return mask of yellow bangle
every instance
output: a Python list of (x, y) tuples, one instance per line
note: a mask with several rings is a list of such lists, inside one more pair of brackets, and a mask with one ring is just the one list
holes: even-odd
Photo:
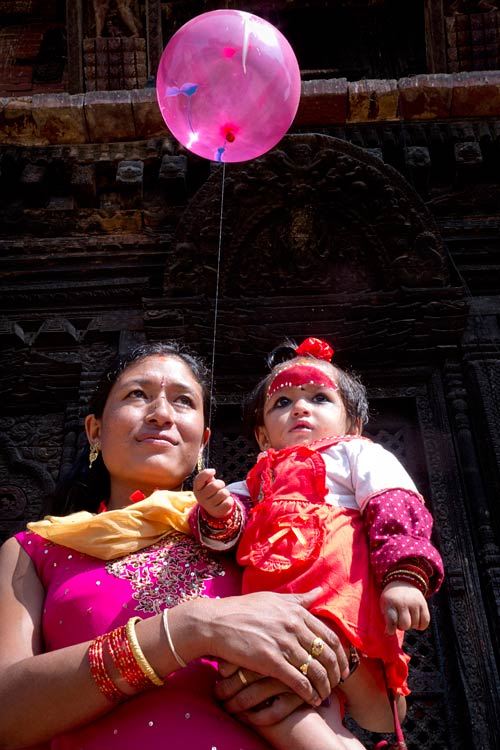
[(142, 619), (139, 617), (131, 617), (126, 624), (126, 635), (134, 658), (144, 675), (154, 684), (158, 686), (163, 686), (164, 682), (154, 670), (147, 660), (138, 642), (134, 625)]

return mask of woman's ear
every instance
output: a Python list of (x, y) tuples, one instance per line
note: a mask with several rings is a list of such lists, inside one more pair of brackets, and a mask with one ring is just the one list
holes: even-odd
[(101, 425), (100, 420), (96, 418), (92, 413), (85, 418), (85, 429), (88, 441), (91, 445), (100, 439)]
[(261, 450), (265, 450), (269, 448), (270, 444), (267, 432), (264, 426), (259, 426), (255, 428), (254, 433), (257, 442)]
[(203, 449), (206, 445), (207, 444), (211, 434), (211, 432), (210, 428), (206, 427), (203, 434), (200, 452), (201, 453)]

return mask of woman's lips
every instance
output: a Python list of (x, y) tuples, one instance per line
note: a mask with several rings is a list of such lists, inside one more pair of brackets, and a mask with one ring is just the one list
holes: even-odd
[(174, 440), (172, 436), (168, 435), (148, 433), (149, 434), (140, 435), (137, 440), (140, 442), (157, 443), (155, 442), (166, 443), (172, 445), (176, 445), (176, 441)]

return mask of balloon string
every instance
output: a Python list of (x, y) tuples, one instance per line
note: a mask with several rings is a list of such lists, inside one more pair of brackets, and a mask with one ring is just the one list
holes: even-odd
[[(222, 170), (221, 200), (220, 207), (219, 234), (216, 273), (216, 283), (215, 292), (214, 315), (212, 353), (210, 393), (209, 408), (209, 417), (208, 424), (211, 430), (213, 396), (214, 388), (215, 356), (218, 313), (219, 289), (222, 239), (223, 207), (224, 209), (225, 163), (223, 163)], [(207, 451), (207, 464), (209, 465), (210, 448), (208, 444)]]

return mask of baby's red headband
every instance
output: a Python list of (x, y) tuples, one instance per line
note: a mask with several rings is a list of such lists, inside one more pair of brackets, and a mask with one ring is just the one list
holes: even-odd
[[(293, 361), (289, 364), (280, 368), (269, 384), (266, 401), (278, 391), (285, 387), (302, 386), (308, 383), (312, 383), (337, 390), (337, 385), (327, 374), (324, 370), (311, 364), (304, 362), (297, 363)], [(298, 357), (315, 358), (330, 362), (334, 352), (333, 348), (320, 339), (308, 338), (294, 351)]]

